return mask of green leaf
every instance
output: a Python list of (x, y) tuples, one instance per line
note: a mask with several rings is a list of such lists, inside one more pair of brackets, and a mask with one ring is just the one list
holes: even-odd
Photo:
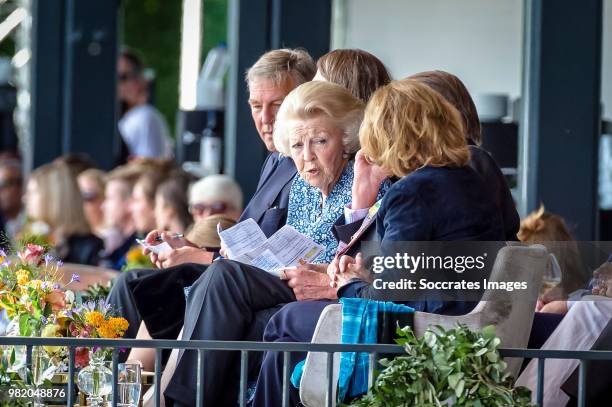
[(481, 329), (482, 336), (487, 339), (490, 339), (495, 337), (496, 331), (496, 327), (493, 325), (489, 325)]
[(431, 348), (432, 347), (436, 344), (437, 340), (437, 336), (432, 332), (430, 331), (426, 331), (424, 335), (424, 339), (427, 346)]
[(453, 389), (455, 389), (460, 379), (462, 379), (464, 375), (462, 372), (457, 372), (459, 373), (455, 373), (448, 376), (448, 380), (449, 386)]
[(21, 336), (30, 336), (29, 315), (27, 314), (22, 314), (19, 319), (19, 331)]
[(465, 386), (465, 382), (464, 380), (460, 380), (457, 385), (455, 389), (455, 393), (456, 397), (460, 398), (462, 394)]
[(499, 358), (499, 354), (496, 352), (488, 352), (486, 355), (487, 358), (489, 362), (494, 363), (498, 362)]

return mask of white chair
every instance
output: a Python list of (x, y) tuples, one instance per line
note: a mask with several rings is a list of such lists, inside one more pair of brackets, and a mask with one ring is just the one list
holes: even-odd
[[(502, 291), (485, 291), (483, 298), (469, 314), (458, 316), (448, 316), (419, 312), (415, 312), (413, 329), (417, 337), (421, 337), (430, 326), (439, 325), (447, 329), (452, 328), (461, 323), (473, 329), (480, 329), (488, 325), (496, 325), (496, 335), (501, 339), (502, 346), (508, 348), (523, 348), (527, 345), (534, 315), (537, 294), (541, 288), (542, 278), (549, 263), (549, 257), (546, 248), (541, 245), (524, 246), (518, 245), (511, 245), (502, 248), (498, 253), (489, 281), (524, 281), (528, 285), (532, 300), (526, 300), (523, 294), (516, 300), (512, 300), (514, 294)], [(325, 406), (327, 384), (326, 365), (327, 357), (325, 353), (310, 353), (307, 356), (300, 385), (300, 398), (305, 407), (316, 407)], [(339, 303), (325, 308), (319, 319), (312, 339), (313, 343), (341, 343), (342, 307)], [(506, 359), (509, 371), (515, 378), (522, 363), (520, 358)], [(339, 354), (334, 354), (334, 383), (337, 383), (339, 368)], [(333, 405), (335, 406), (336, 390), (334, 385), (333, 392)]]

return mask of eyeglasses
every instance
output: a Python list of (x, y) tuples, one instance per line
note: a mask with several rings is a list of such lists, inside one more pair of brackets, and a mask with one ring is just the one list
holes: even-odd
[(82, 198), (84, 202), (91, 202), (95, 201), (100, 198), (100, 194), (97, 193), (92, 191), (83, 191), (82, 194)]
[(224, 213), (228, 208), (228, 204), (221, 202), (213, 202), (215, 203), (207, 204), (201, 203), (191, 204), (189, 207), (189, 212), (193, 215), (198, 215), (208, 211), (211, 215), (216, 214)]

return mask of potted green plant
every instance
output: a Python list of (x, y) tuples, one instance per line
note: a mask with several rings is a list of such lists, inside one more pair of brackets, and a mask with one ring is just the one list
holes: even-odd
[(350, 404), (351, 407), (413, 406), (428, 407), (449, 405), (471, 407), (508, 406), (531, 406), (531, 391), (525, 388), (512, 388), (512, 378), (506, 372), (506, 364), (502, 359), (498, 350), (500, 339), (495, 336), (495, 327), (489, 326), (479, 331), (473, 331), (460, 324), (455, 329), (447, 330), (437, 326), (427, 331), (422, 338), (417, 338), (409, 327), (397, 330), (398, 338), (396, 342), (404, 347), (406, 354), (390, 359), (383, 359), (379, 362), (384, 368), (378, 375), (368, 393)]

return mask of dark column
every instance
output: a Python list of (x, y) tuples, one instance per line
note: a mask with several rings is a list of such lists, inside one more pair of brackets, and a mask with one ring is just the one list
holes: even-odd
[(290, 48), (301, 47), (306, 48), (315, 60), (329, 51), (331, 31), (332, 0), (307, 1), (303, 0), (294, 1), (278, 0), (272, 0), (272, 11), (271, 42), (272, 48)]
[(329, 50), (331, 19), (331, 0), (229, 0), (228, 39), (230, 58), (230, 66), (226, 116), (225, 151), (226, 172), (233, 174), (243, 189), (247, 201), (253, 193), (260, 173), (260, 169), (267, 152), (257, 133), (252, 120), (248, 103), (248, 93), (244, 79), (245, 71), (266, 51), (282, 47), (303, 47), (316, 59)]
[(228, 96), (226, 104), (225, 159), (226, 166), (225, 172), (233, 175), (242, 188), (247, 203), (256, 187), (261, 165), (267, 153), (265, 147), (259, 137), (252, 121), (248, 101), (248, 93), (244, 76), (247, 69), (256, 61), (258, 57), (269, 49), (269, 30), (270, 20), (268, 4), (268, 0), (230, 0), (228, 18), (228, 48), (230, 55), (230, 68), (228, 82)]
[(577, 238), (583, 240), (591, 240), (597, 238), (597, 205), (598, 141), (600, 133), (600, 99), (602, 28), (602, 0), (585, 0), (578, 4), (571, 0), (525, 0), (525, 33), (523, 91), (523, 116), (521, 125), (520, 194), (520, 204), (523, 215), (537, 208), (543, 202), (548, 210), (563, 216), (574, 230)]
[(119, 151), (119, 141), (116, 130), (116, 70), (117, 48), (117, 27), (119, 0), (97, 0), (93, 1), (67, 0), (65, 42), (64, 75), (64, 105), (62, 143), (64, 152), (83, 152), (89, 154), (101, 168), (110, 169), (115, 165), (115, 159)]
[(119, 141), (116, 130), (116, 85), (117, 25), (119, 0), (34, 0), (32, 14), (32, 138), (31, 143), (33, 167), (50, 161), (63, 153), (80, 152), (89, 154), (100, 167), (109, 169), (114, 165), (119, 146)]
[(32, 162), (27, 164), (35, 167), (50, 161), (62, 153), (61, 135), (62, 131), (62, 102), (64, 21), (64, 0), (33, 0), (32, 5), (32, 53), (30, 65), (31, 69), (31, 145), (25, 145), (24, 148), (31, 148)]

